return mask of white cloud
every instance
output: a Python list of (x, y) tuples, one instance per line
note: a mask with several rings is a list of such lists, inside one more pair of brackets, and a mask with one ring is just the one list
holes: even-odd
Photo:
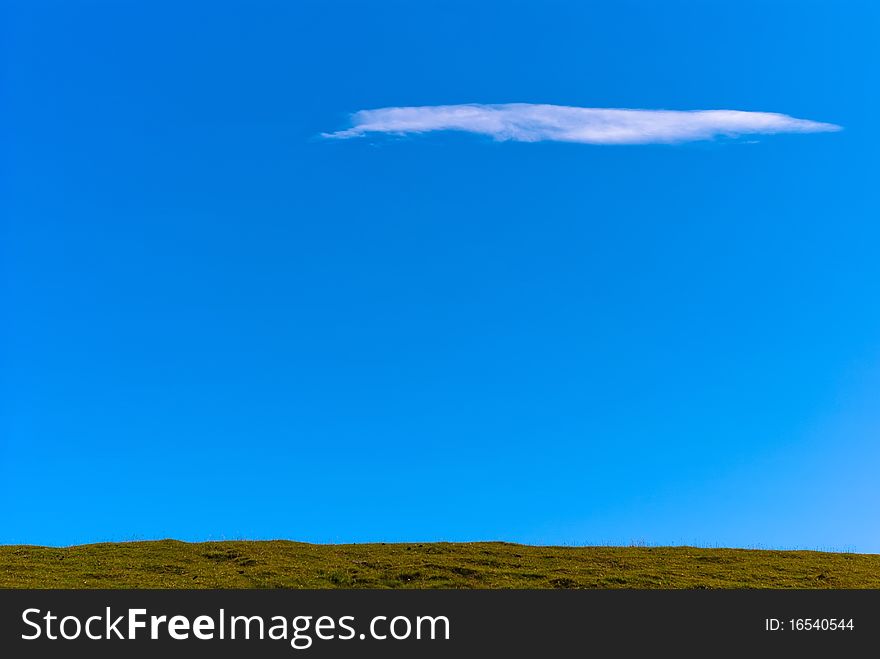
[(718, 136), (733, 137), (758, 134), (826, 132), (840, 130), (841, 126), (797, 118), (777, 113), (724, 110), (677, 111), (665, 110), (589, 108), (541, 104), (514, 103), (487, 105), (479, 104), (409, 107), (392, 107), (355, 112), (351, 117), (352, 128), (322, 135), (327, 138), (342, 139), (357, 137), (372, 133), (406, 134), (436, 131), (463, 131), (490, 136), (499, 141), (511, 140), (524, 142), (555, 141), (591, 144), (628, 144), (673, 143), (711, 139)]

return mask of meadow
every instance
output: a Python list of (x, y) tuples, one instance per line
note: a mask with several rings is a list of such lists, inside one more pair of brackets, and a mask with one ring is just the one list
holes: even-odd
[(530, 546), (497, 542), (319, 545), (285, 541), (238, 541), (195, 543), (163, 540), (144, 542), (108, 543), (56, 548), (17, 545), (0, 547), (0, 588), (243, 588), (418, 588), (541, 588), (719, 589), (740, 588), (809, 589), (822, 588), (880, 588), (880, 555), (817, 552), (676, 547), (616, 547)]

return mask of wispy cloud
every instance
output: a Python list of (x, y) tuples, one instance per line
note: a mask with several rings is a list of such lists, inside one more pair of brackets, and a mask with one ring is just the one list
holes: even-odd
[(437, 131), (462, 131), (490, 136), (499, 141), (511, 140), (524, 142), (557, 141), (590, 144), (629, 144), (674, 143), (761, 134), (826, 132), (840, 130), (841, 126), (793, 117), (779, 113), (720, 110), (677, 111), (667, 110), (589, 108), (541, 104), (512, 103), (490, 105), (474, 104), (410, 107), (392, 107), (358, 111), (351, 116), (352, 124), (348, 129), (322, 135), (327, 138), (340, 139), (353, 138), (372, 133), (407, 134)]

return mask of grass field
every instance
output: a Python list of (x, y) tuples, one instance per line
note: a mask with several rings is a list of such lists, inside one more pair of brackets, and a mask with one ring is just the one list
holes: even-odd
[(282, 541), (189, 543), (166, 541), (99, 544), (61, 548), (26, 546), (0, 546), (0, 587), (7, 588), (810, 588), (880, 588), (880, 555), (794, 551), (776, 551), (679, 547), (542, 547), (497, 543), (444, 543), (319, 545)]

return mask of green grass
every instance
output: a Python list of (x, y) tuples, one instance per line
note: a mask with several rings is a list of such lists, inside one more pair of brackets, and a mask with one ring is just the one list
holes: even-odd
[(443, 543), (316, 545), (283, 541), (186, 543), (166, 540), (153, 542), (110, 543), (60, 548), (28, 546), (0, 546), (0, 587), (5, 588), (810, 588), (880, 588), (880, 556), (806, 551), (776, 551), (679, 547), (542, 547), (497, 543)]

